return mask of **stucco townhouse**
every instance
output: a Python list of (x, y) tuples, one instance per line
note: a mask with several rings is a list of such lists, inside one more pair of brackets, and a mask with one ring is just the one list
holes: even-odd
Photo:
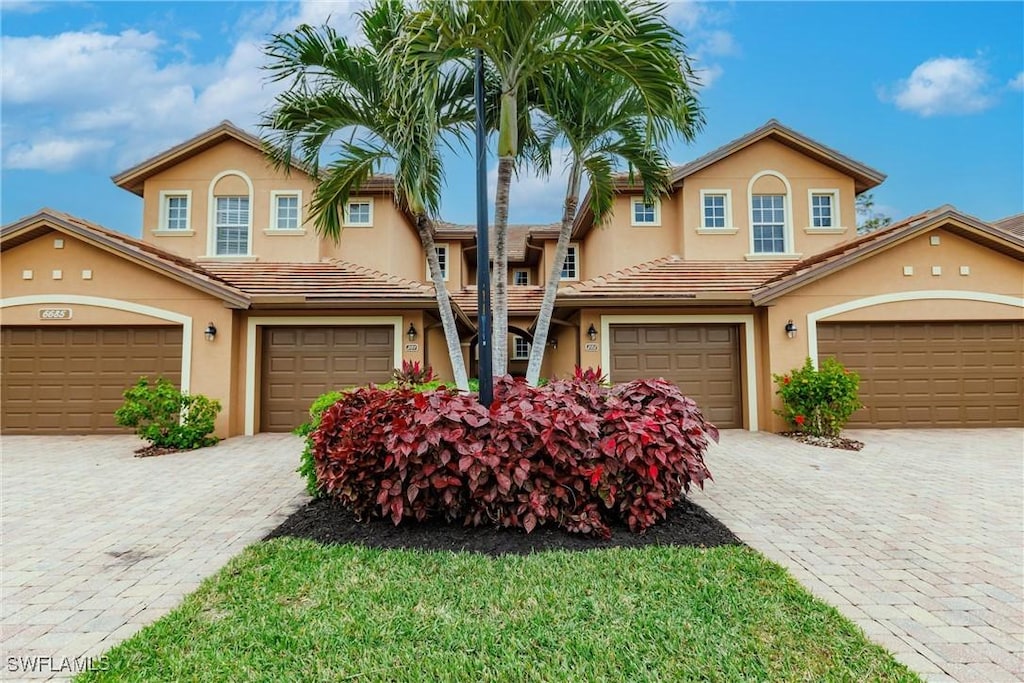
[[(1018, 215), (992, 224), (943, 205), (864, 236), (856, 233), (855, 198), (883, 182), (884, 174), (775, 121), (769, 123), (673, 171), (672, 191), (651, 204), (622, 179), (611, 220), (596, 226), (586, 209), (578, 216), (562, 275), (543, 376), (567, 375), (576, 365), (602, 367), (612, 381), (659, 376), (678, 382), (720, 428), (780, 429), (773, 377), (812, 359), (834, 356), (861, 375), (862, 409), (851, 427), (1024, 426), (1024, 219)], [(340, 243), (318, 237), (305, 209), (315, 181), (299, 167), (286, 174), (267, 164), (257, 138), (226, 121), (112, 178), (118, 186), (143, 198), (141, 237), (136, 238), (48, 208), (2, 227), (2, 428), (4, 433), (102, 433), (116, 430), (112, 417), (124, 389), (142, 376), (169, 378), (187, 391), (215, 397), (225, 406), (216, 426), (221, 436), (290, 430), (305, 419), (310, 400), (329, 389), (386, 380), (403, 360), (426, 362), (444, 378), (452, 375), (424, 256), (410, 219), (394, 205), (391, 179), (376, 176), (349, 203)], [(522, 373), (557, 236), (557, 225), (510, 226), (510, 358), (513, 373)], [(474, 227), (442, 223), (436, 226), (436, 239), (471, 372), (476, 368), (476, 244)]]

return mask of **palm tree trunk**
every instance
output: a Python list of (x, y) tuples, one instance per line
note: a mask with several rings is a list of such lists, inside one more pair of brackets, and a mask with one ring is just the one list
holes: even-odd
[(561, 226), (554, 256), (545, 286), (544, 296), (539, 314), (525, 380), (532, 386), (536, 386), (538, 382), (548, 337), (555, 301), (568, 248), (577, 207), (582, 173), (582, 166), (577, 156), (573, 163), (568, 181)]
[(433, 226), (429, 218), (423, 214), (418, 214), (415, 221), (420, 240), (427, 257), (431, 280), (435, 288), (437, 303), (456, 386), (460, 391), (469, 391), (467, 374), (456, 323), (449, 296), (440, 267), (433, 237)]
[(503, 156), (499, 158), (495, 205), (495, 255), (492, 276), (493, 320), (492, 347), (492, 362), (494, 375), (500, 377), (507, 373), (508, 311), (508, 261), (507, 238), (510, 182), (514, 157)]

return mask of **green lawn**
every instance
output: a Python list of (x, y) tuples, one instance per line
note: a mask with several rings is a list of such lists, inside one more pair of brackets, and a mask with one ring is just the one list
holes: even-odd
[(833, 609), (813, 598), (779, 567), (746, 547), (620, 549), (577, 553), (555, 552), (496, 559), (476, 554), (373, 550), (349, 546), (326, 547), (307, 541), (280, 539), (252, 546), (204, 584), (176, 610), (111, 651), (107, 657), (108, 670), (85, 674), (78, 680), (155, 681), (563, 681), (915, 681), (920, 680)]

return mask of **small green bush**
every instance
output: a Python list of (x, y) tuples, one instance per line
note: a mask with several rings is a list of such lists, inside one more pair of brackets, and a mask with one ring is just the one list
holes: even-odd
[(118, 425), (135, 429), (138, 436), (157, 447), (187, 450), (213, 445), (220, 440), (213, 434), (216, 416), (222, 410), (219, 401), (200, 395), (183, 394), (168, 380), (160, 377), (151, 387), (148, 378), (144, 377), (124, 392), (124, 404), (113, 414)]
[(310, 420), (296, 428), (293, 433), (304, 438), (304, 449), (300, 457), (300, 465), (296, 471), (305, 479), (307, 492), (314, 498), (319, 498), (325, 496), (317, 481), (311, 434), (319, 427), (323, 413), (345, 394), (341, 391), (330, 391), (316, 398), (309, 409)]
[(783, 409), (775, 411), (783, 417), (797, 430), (817, 436), (833, 437), (838, 435), (852, 414), (862, 406), (858, 398), (859, 378), (857, 374), (847, 370), (835, 358), (825, 358), (816, 370), (808, 357), (803, 367), (783, 375), (772, 375), (778, 387), (777, 392), (783, 403)]

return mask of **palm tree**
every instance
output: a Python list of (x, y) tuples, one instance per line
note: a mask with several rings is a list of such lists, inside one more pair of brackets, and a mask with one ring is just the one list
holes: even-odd
[[(395, 201), (412, 215), (428, 264), (456, 384), (460, 390), (468, 390), (467, 375), (456, 323), (434, 243), (434, 220), (439, 207), (444, 172), (438, 146), (462, 136), (472, 119), (472, 82), (464, 71), (424, 71), (413, 68), (393, 47), (403, 32), (411, 13), (401, 0), (379, 0), (358, 15), (366, 45), (353, 45), (327, 25), (318, 29), (304, 24), (292, 32), (273, 36), (266, 49), (273, 80), (291, 80), (289, 89), (278, 95), (271, 110), (263, 116), (268, 155), (278, 167), (289, 169), (295, 157), (314, 174), (317, 183), (309, 206), (318, 233), (335, 241), (340, 239), (347, 201), (375, 174), (388, 167), (393, 167)], [(339, 150), (335, 159), (321, 169), (319, 161), (322, 151), (336, 144)]]
[[(660, 147), (676, 133), (690, 142), (703, 125), (703, 116), (694, 93), (686, 81), (681, 82), (671, 98), (664, 102), (643, 101), (637, 89), (620, 75), (607, 72), (599, 77), (573, 66), (551, 70), (546, 76), (541, 107), (544, 120), (538, 125), (535, 164), (543, 171), (550, 172), (552, 148), (561, 143), (568, 151), (569, 172), (560, 231), (537, 322), (526, 375), (527, 382), (535, 386), (538, 382), (559, 283), (577, 211), (583, 176), (589, 183), (589, 202), (594, 224), (598, 226), (611, 211), (615, 194), (615, 170), (619, 160), (626, 162), (630, 184), (637, 173), (647, 198), (652, 198), (669, 189), (669, 164)], [(685, 73), (692, 78), (688, 59), (680, 52), (680, 63)]]
[(678, 59), (679, 35), (664, 21), (662, 5), (612, 0), (425, 0), (422, 10), (411, 24), (407, 49), (413, 58), (436, 69), (436, 63), (457, 60), (465, 61), (472, 50), (481, 50), (490, 70), (497, 75), (500, 92), (497, 147), (498, 165), (494, 219), (495, 231), (493, 366), (495, 375), (504, 375), (507, 367), (507, 245), (508, 201), (512, 171), (522, 155), (521, 133), (531, 134), (531, 108), (527, 103), (527, 93), (544, 87), (544, 74), (555, 68), (574, 65), (596, 76), (604, 72), (617, 73), (633, 85), (645, 107), (653, 108), (671, 98), (685, 78)]

